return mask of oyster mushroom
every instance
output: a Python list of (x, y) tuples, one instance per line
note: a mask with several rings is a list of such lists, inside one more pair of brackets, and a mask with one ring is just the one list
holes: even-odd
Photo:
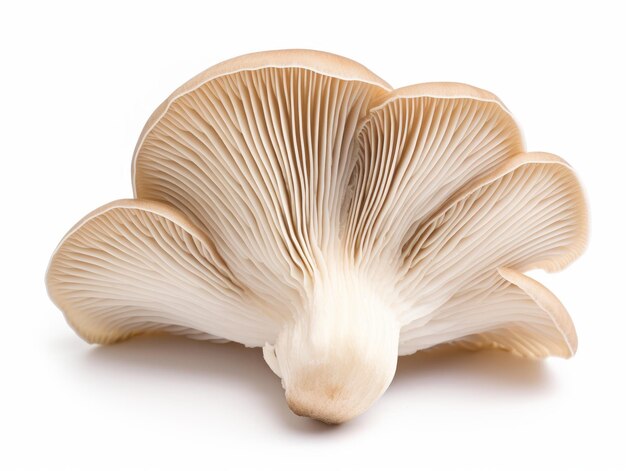
[(586, 209), (579, 182), (569, 166), (556, 155), (525, 152), (519, 130), (507, 109), (493, 94), (467, 85), (447, 83), (417, 85), (396, 90), (354, 61), (326, 53), (297, 50), (250, 54), (211, 67), (178, 89), (152, 115), (140, 137), (132, 164), (135, 199), (113, 202), (89, 214), (66, 235), (52, 257), (47, 276), (49, 294), (78, 334), (89, 342), (110, 343), (148, 332), (163, 332), (263, 348), (264, 359), (282, 381), (291, 410), (332, 424), (346, 421), (365, 411), (390, 386), (399, 356), (452, 341), (473, 348), (495, 346), (527, 357), (570, 356), (576, 351), (576, 335), (570, 316), (552, 293), (522, 272), (534, 268), (558, 271), (582, 253), (586, 237)]

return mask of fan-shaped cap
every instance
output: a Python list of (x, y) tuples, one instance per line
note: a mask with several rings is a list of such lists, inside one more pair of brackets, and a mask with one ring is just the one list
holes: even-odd
[(134, 168), (134, 182), (137, 198), (163, 201), (182, 211), (220, 246), (222, 255), (234, 274), (244, 285), (253, 286), (269, 304), (297, 308), (323, 251), (338, 251), (335, 230), (340, 224), (340, 211), (351, 170), (350, 145), (353, 136), (365, 118), (371, 102), (386, 93), (390, 87), (363, 66), (335, 55), (311, 51), (275, 51), (249, 55), (225, 62), (199, 75), (172, 95), (149, 120), (136, 149)]
[(69, 324), (87, 341), (101, 344), (112, 343), (139, 334), (159, 331), (213, 340), (224, 338), (252, 346), (262, 346), (267, 339), (277, 336), (278, 325), (269, 312), (265, 315), (262, 306), (254, 308), (254, 299), (234, 278), (206, 235), (193, 226), (187, 217), (170, 206), (151, 201), (119, 200), (99, 208), (86, 216), (69, 231), (53, 254), (46, 277), (50, 297), (65, 314)]
[(359, 134), (356, 146), (356, 168), (354, 174), (354, 194), (348, 212), (349, 238), (355, 245), (353, 249), (357, 258), (364, 257), (367, 264), (377, 263), (377, 257), (385, 259), (393, 257), (408, 233), (423, 224), (447, 198), (476, 178), (489, 172), (524, 150), (521, 134), (509, 112), (495, 95), (472, 86), (455, 83), (430, 83), (406, 87), (393, 91), (376, 102)]
[(400, 353), (405, 355), (440, 344), (452, 342), (470, 349), (495, 348), (503, 349), (524, 357), (537, 358), (556, 356), (567, 358), (573, 355), (577, 348), (577, 337), (573, 323), (567, 311), (553, 293), (536, 281), (514, 270), (506, 268), (498, 268), (501, 279), (494, 279), (487, 289), (465, 289), (458, 293), (438, 310), (432, 321), (424, 328), (417, 326), (406, 328), (401, 336)]
[[(520, 155), (451, 198), (404, 246), (404, 275), (400, 284), (413, 305), (406, 314), (410, 319), (400, 336), (400, 352), (406, 354), (441, 343), (471, 336), (475, 344), (488, 344), (487, 339), (525, 356), (568, 355), (575, 349), (575, 333), (566, 311), (546, 288), (518, 272), (538, 268), (552, 271), (559, 270), (579, 256), (586, 244), (587, 215), (579, 183), (569, 166), (561, 158), (545, 153), (529, 153)], [(429, 288), (414, 292), (415, 285)], [(527, 345), (518, 339), (527, 334)], [(560, 343), (552, 340), (555, 335), (561, 339)], [(475, 334), (488, 332), (485, 337)]]
[(320, 51), (301, 49), (290, 49), (251, 53), (227, 60), (209, 68), (197, 75), (175, 90), (152, 114), (145, 125), (138, 140), (134, 154), (132, 167), (133, 185), (135, 196), (139, 196), (138, 191), (139, 182), (136, 175), (138, 162), (145, 140), (149, 139), (151, 132), (157, 132), (163, 119), (167, 117), (171, 107), (180, 99), (219, 78), (230, 76), (235, 76), (248, 72), (259, 72), (269, 69), (285, 69), (306, 70), (340, 80), (366, 83), (387, 91), (393, 89), (390, 85), (361, 64), (342, 56)]

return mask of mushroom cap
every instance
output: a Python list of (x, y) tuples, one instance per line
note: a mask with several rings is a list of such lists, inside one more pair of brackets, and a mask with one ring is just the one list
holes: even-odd
[(49, 296), (61, 310), (72, 328), (89, 343), (110, 344), (144, 333), (163, 332), (216, 341), (226, 338), (250, 346), (262, 346), (266, 339), (276, 335), (279, 326), (269, 312), (266, 318), (242, 302), (245, 290), (232, 276), (210, 240), (176, 209), (158, 202), (142, 200), (118, 200), (96, 209), (79, 221), (66, 235), (53, 253), (46, 275)]
[(153, 129), (159, 125), (159, 121), (167, 114), (171, 105), (179, 98), (220, 77), (237, 74), (247, 71), (254, 71), (271, 68), (284, 69), (289, 68), (307, 70), (323, 75), (347, 81), (357, 81), (370, 84), (385, 90), (392, 90), (391, 86), (364, 66), (357, 62), (339, 55), (321, 51), (302, 49), (290, 49), (286, 50), (275, 50), (245, 54), (222, 62), (213, 66), (198, 74), (176, 89), (152, 114), (145, 125), (138, 140), (133, 157), (132, 172), (133, 189), (137, 198), (137, 187), (135, 175), (137, 159), (144, 141)]
[(428, 83), (406, 87), (393, 91), (375, 103), (357, 138), (355, 154), (354, 188), (348, 211), (349, 231), (356, 255), (363, 252), (369, 264), (377, 259), (372, 254), (386, 258), (395, 256), (397, 246), (406, 242), (407, 235), (424, 223), (454, 192), (467, 186), (475, 179), (488, 173), (525, 150), (520, 130), (509, 112), (495, 95), (472, 86), (455, 83)]
[(158, 200), (176, 207), (221, 247), (220, 253), (236, 278), (255, 291), (269, 306), (287, 318), (309, 294), (311, 281), (326, 252), (341, 253), (335, 230), (341, 223), (341, 206), (351, 173), (351, 142), (366, 116), (372, 101), (387, 93), (389, 86), (363, 66), (335, 55), (311, 51), (274, 51), (245, 56), (225, 62), (201, 74), (171, 96), (150, 119), (137, 145), (134, 164), (134, 192), (139, 199)]
[[(489, 348), (504, 349), (524, 358), (541, 358), (549, 356), (568, 358), (575, 354), (578, 343), (575, 328), (571, 318), (556, 296), (535, 280), (510, 268), (498, 268), (501, 280), (494, 280), (490, 293), (486, 295), (478, 291), (458, 293), (453, 299), (440, 308), (427, 333), (418, 327), (404, 329), (399, 354), (406, 355), (441, 344), (450, 343), (474, 350)], [(447, 329), (438, 329), (437, 323), (448, 323)], [(450, 324), (454, 324), (454, 329), (450, 329)]]
[[(560, 270), (577, 258), (586, 247), (588, 218), (580, 184), (567, 163), (555, 155), (543, 153), (526, 153), (509, 160), (501, 167), (475, 181), (473, 185), (458, 192), (404, 246), (405, 257), (402, 284), (409, 293), (417, 283), (431, 288), (415, 293), (411, 307), (404, 313), (409, 319), (400, 336), (400, 354), (407, 354), (442, 343), (465, 339), (463, 343), (486, 346), (496, 344), (523, 356), (569, 356), (575, 349), (575, 331), (566, 311), (548, 290), (535, 281), (518, 273), (538, 268), (550, 271)], [(526, 342), (512, 341), (524, 334)], [(493, 340), (496, 330), (499, 340)]]

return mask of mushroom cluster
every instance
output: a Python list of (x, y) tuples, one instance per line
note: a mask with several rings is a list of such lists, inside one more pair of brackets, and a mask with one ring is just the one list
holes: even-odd
[(569, 164), (553, 154), (525, 152), (520, 132), (510, 113), (496, 96), (483, 90), (459, 83), (428, 83), (396, 89), (356, 62), (332, 54), (303, 50), (284, 50), (246, 55), (215, 65), (177, 89), (151, 116), (137, 143), (132, 168), (135, 199), (111, 202), (86, 216), (66, 234), (52, 256), (46, 279), (49, 294), (78, 335), (90, 343), (109, 344), (140, 334), (162, 332), (261, 348), (271, 370), (281, 378), (289, 406), (297, 414), (340, 424), (364, 412), (387, 389), (394, 375), (398, 357), (444, 343), (505, 349), (526, 357), (571, 356), (578, 346), (574, 326), (564, 307), (548, 289), (522, 273), (531, 269), (560, 270), (580, 255), (586, 243), (587, 215), (581, 187)]

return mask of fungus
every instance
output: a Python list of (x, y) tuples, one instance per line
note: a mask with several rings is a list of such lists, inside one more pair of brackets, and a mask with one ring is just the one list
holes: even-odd
[(263, 349), (264, 360), (282, 380), (288, 404), (295, 413), (331, 423), (341, 423), (365, 411), (386, 390), (394, 375), (398, 357), (447, 342), (475, 348), (498, 347), (526, 357), (572, 356), (577, 344), (573, 323), (558, 299), (540, 284), (522, 273), (531, 269), (560, 270), (582, 253), (586, 237), (586, 208), (578, 180), (567, 163), (552, 154), (525, 152), (518, 128), (505, 106), (491, 93), (466, 85), (450, 83), (424, 84), (395, 90), (360, 64), (338, 56), (312, 51), (295, 50), (250, 54), (220, 64), (200, 74), (173, 93), (152, 115), (139, 139), (132, 164), (135, 199), (115, 201), (89, 214), (64, 237), (53, 255), (46, 278), (49, 294), (76, 332), (88, 342), (107, 344), (150, 332), (164, 332), (215, 341), (232, 341)]

